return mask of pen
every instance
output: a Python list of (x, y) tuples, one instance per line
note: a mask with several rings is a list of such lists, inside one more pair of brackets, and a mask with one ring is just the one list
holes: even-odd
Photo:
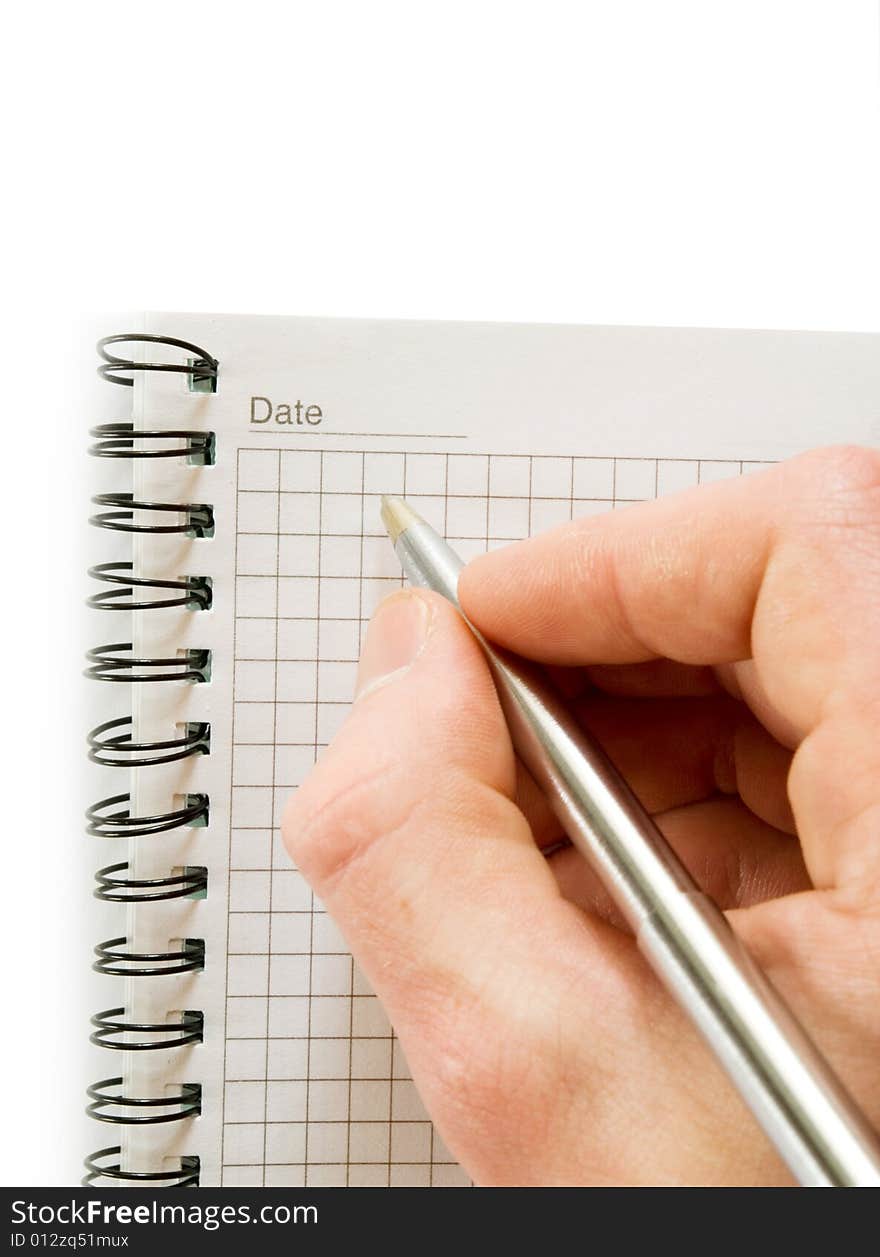
[[(487, 657), (515, 749), (545, 794), (574, 847), (587, 859), (631, 928), (642, 953), (706, 1041), (798, 1182), (806, 1186), (880, 1186), (880, 1139), (774, 988), (756, 965), (716, 905), (699, 888), (600, 747), (580, 727), (533, 666), (493, 646), (468, 622)], [(400, 496), (382, 498), (382, 518), (403, 569), (412, 583), (437, 591), (458, 607), (457, 586), (463, 562), (448, 545)]]

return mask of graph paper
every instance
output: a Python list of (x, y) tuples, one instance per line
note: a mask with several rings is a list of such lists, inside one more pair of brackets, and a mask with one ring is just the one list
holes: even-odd
[[(130, 686), (132, 732), (138, 744), (174, 744), (193, 727), (206, 732), (197, 753), (155, 759), (129, 771), (132, 816), (157, 817), (202, 800), (205, 823), (114, 842), (129, 879), (175, 885), (181, 872), (199, 873), (202, 890), (109, 907), (103, 938), (125, 933), (139, 953), (164, 954), (189, 938), (203, 947), (204, 967), (115, 980), (123, 989), (94, 1008), (122, 1004), (131, 1024), (159, 1026), (189, 1009), (202, 1028), (197, 1042), (123, 1054), (125, 1094), (156, 1099), (183, 1085), (198, 1089), (200, 1110), (175, 1121), (119, 1128), (120, 1162), (127, 1174), (197, 1173), (200, 1186), (453, 1186), (470, 1182), (423, 1109), (392, 1027), (334, 924), (282, 847), (278, 829), (284, 807), (347, 717), (362, 637), (374, 608), (403, 578), (378, 516), (381, 494), (404, 494), (465, 559), (565, 521), (751, 470), (832, 440), (877, 443), (880, 385), (875, 337), (836, 334), (160, 314), (145, 315), (144, 332), (203, 345), (219, 363), (216, 392), (190, 388), (186, 373), (138, 371), (131, 398), (136, 447), (130, 484), (139, 522), (151, 503), (201, 505), (212, 526), (199, 536), (146, 513), (150, 528), (133, 536), (133, 570), (150, 578), (201, 577), (212, 591), (211, 608), (170, 604), (131, 613), (132, 652), (137, 661), (204, 660), (194, 675)], [(120, 767), (99, 768), (108, 785), (93, 797), (119, 793)], [(106, 1059), (97, 1059), (93, 1078), (107, 1074)], [(187, 452), (195, 435), (206, 452)]]
[(398, 563), (379, 519), (380, 494), (404, 494), (465, 558), (571, 519), (751, 469), (752, 464), (729, 460), (618, 458), (244, 448), (238, 450), (236, 509), (233, 765), (223, 1118), (222, 1184), (275, 1186), (458, 1186), (470, 1182), (431, 1126), (384, 1011), (347, 951), (343, 938), (281, 846), (278, 829), (284, 805), (344, 720), (353, 692), (359, 647), (369, 618), (381, 599), (403, 583)]

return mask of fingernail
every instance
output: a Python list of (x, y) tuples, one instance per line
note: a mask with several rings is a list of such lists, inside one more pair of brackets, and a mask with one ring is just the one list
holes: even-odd
[(428, 603), (416, 591), (406, 590), (395, 594), (381, 604), (370, 623), (359, 663), (355, 699), (359, 699), (405, 674), (421, 653), (429, 635), (432, 611)]

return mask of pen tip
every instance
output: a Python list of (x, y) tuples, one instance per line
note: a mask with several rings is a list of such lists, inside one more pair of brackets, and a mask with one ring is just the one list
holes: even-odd
[(391, 540), (394, 545), (403, 531), (413, 524), (420, 522), (420, 518), (402, 497), (390, 495), (383, 495), (381, 501), (381, 517)]

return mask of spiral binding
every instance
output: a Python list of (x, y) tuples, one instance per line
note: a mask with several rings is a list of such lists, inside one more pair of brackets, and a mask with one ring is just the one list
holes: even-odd
[[(143, 459), (182, 458), (192, 465), (211, 465), (214, 460), (215, 439), (213, 433), (194, 430), (135, 430), (133, 424), (124, 421), (98, 425), (90, 431), (90, 435), (99, 439), (88, 449), (90, 454), (97, 457), (124, 459)], [(155, 449), (152, 442), (160, 442)]]
[[(183, 607), (204, 610), (210, 609), (212, 599), (210, 583), (206, 577), (184, 577), (178, 580), (170, 580), (151, 577), (136, 577), (131, 575), (134, 565), (130, 562), (99, 563), (89, 569), (89, 575), (97, 580), (117, 587), (94, 594), (87, 600), (87, 604), (95, 609), (131, 611)], [(147, 600), (138, 600), (134, 597), (136, 589), (168, 590), (172, 591), (169, 596)]]
[(91, 679), (120, 683), (149, 683), (178, 680), (200, 683), (210, 680), (211, 651), (191, 647), (177, 656), (161, 658), (137, 658), (131, 655), (133, 648), (132, 643), (118, 643), (99, 646), (89, 651), (86, 657), (93, 665), (84, 672)]
[(82, 1186), (88, 1186), (102, 1179), (107, 1179), (119, 1183), (136, 1183), (143, 1186), (155, 1185), (162, 1187), (187, 1187), (199, 1185), (200, 1160), (197, 1156), (185, 1156), (180, 1158), (180, 1167), (176, 1170), (141, 1172), (123, 1170), (119, 1160), (106, 1162), (105, 1158), (119, 1158), (121, 1154), (121, 1145), (116, 1145), (99, 1150), (85, 1159), (85, 1167), (87, 1172), (82, 1181)]
[[(132, 386), (134, 372), (166, 372), (187, 374), (194, 384), (208, 382), (211, 386), (211, 391), (215, 391), (219, 365), (217, 360), (193, 343), (173, 337), (139, 333), (122, 333), (102, 338), (97, 345), (97, 351), (104, 361), (97, 369), (100, 376), (108, 381), (127, 386)], [(107, 346), (112, 344), (157, 344), (184, 350), (195, 356), (183, 363), (169, 362), (142, 362), (117, 356), (108, 352)], [(129, 375), (119, 375), (119, 371), (126, 371)]]
[(204, 940), (193, 938), (182, 939), (178, 950), (159, 953), (140, 953), (126, 949), (127, 937), (122, 935), (99, 944), (93, 949), (97, 958), (92, 967), (96, 972), (119, 976), (142, 976), (153, 977), (199, 971), (204, 968), (205, 947)]
[[(123, 1094), (112, 1095), (110, 1089), (123, 1087), (122, 1076), (102, 1080), (88, 1088), (87, 1093), (92, 1102), (86, 1110), (90, 1117), (112, 1124), (139, 1125), (157, 1124), (180, 1121), (201, 1114), (201, 1090), (200, 1084), (180, 1084), (180, 1095), (151, 1098), (128, 1097)], [(140, 1111), (133, 1114), (122, 1110), (129, 1109), (151, 1109), (148, 1113)]]
[(119, 1006), (97, 1014), (90, 1020), (95, 1029), (89, 1040), (97, 1046), (117, 1051), (145, 1051), (166, 1050), (203, 1042), (204, 1014), (199, 1010), (186, 1010), (181, 1013), (179, 1020), (159, 1023), (138, 1023), (127, 1020), (125, 1007)]
[[(130, 388), (137, 372), (170, 372), (186, 376), (192, 392), (216, 392), (219, 362), (201, 347), (174, 337), (131, 333), (104, 337), (98, 344), (101, 378)], [(152, 612), (175, 608), (195, 613), (211, 608), (211, 580), (199, 574), (164, 578), (136, 572), (132, 561), (98, 562), (88, 573), (102, 587), (88, 599), (88, 605), (101, 611)], [(146, 741), (137, 738), (131, 714), (104, 722), (88, 734), (88, 756), (93, 763), (112, 768), (147, 768), (210, 753), (210, 728), (207, 722), (188, 722), (173, 739)], [(98, 494), (91, 501), (99, 509), (89, 520), (95, 528), (124, 533), (209, 538), (215, 533), (212, 504), (137, 500), (132, 492)], [(136, 429), (132, 422), (113, 422), (93, 427), (90, 455), (122, 460), (175, 459), (189, 466), (210, 466), (215, 458), (215, 433), (188, 429)], [(126, 684), (201, 684), (211, 679), (211, 651), (192, 646), (167, 657), (135, 657), (130, 641), (97, 646), (88, 653), (86, 675), (94, 680)], [(87, 1113), (98, 1122), (134, 1127), (186, 1122), (201, 1114), (202, 1086), (195, 1082), (179, 1082), (174, 1093), (156, 1097), (131, 1095), (122, 1075), (101, 1080), (89, 1088)], [(115, 1007), (93, 1016), (91, 1043), (116, 1052), (172, 1051), (202, 1042), (205, 1018), (201, 1010), (170, 1011), (165, 1022), (132, 1021), (124, 1007)], [(97, 838), (142, 838), (209, 822), (209, 797), (203, 793), (187, 794), (167, 811), (145, 816), (132, 815), (130, 793), (122, 792), (95, 802), (86, 812), (87, 832)], [(164, 952), (139, 951), (125, 934), (96, 945), (93, 968), (101, 974), (142, 979), (200, 972), (205, 966), (205, 942), (197, 938), (172, 939)], [(208, 888), (207, 870), (200, 866), (171, 867), (164, 877), (133, 878), (129, 862), (122, 861), (97, 870), (94, 896), (106, 902), (128, 904), (204, 898)], [(178, 1187), (199, 1186), (200, 1158), (183, 1155), (177, 1169), (132, 1170), (122, 1167), (122, 1146), (103, 1148), (86, 1158), (84, 1185), (100, 1182)], [(124, 348), (149, 345), (150, 361), (121, 355)], [(169, 351), (182, 351), (179, 361)]]
[[(186, 730), (179, 738), (149, 742), (135, 742), (132, 736), (132, 719), (130, 715), (105, 722), (94, 729), (88, 734), (89, 760), (102, 766), (128, 768), (161, 765), (210, 752), (210, 725), (204, 721), (187, 723)], [(112, 732), (116, 730), (127, 730), (127, 732)]]
[[(188, 795), (184, 806), (176, 810), (145, 817), (132, 816), (129, 809), (131, 795), (127, 793), (105, 798), (92, 805), (86, 812), (88, 835), (105, 839), (121, 837), (126, 838), (146, 837), (179, 828), (207, 822), (209, 806), (208, 796), (201, 793)], [(123, 805), (114, 811), (110, 811), (117, 805)]]
[[(94, 526), (115, 531), (158, 535), (179, 534), (200, 538), (213, 536), (214, 518), (212, 506), (205, 504), (164, 503), (135, 501), (132, 493), (108, 493), (93, 496), (92, 505), (115, 508), (91, 516), (89, 522)], [(141, 520), (141, 516), (149, 516), (155, 514), (166, 515), (171, 514), (181, 517), (177, 523), (156, 524)]]
[(117, 875), (131, 869), (127, 861), (100, 868), (95, 875), (96, 883), (93, 896), (107, 902), (129, 903), (162, 901), (180, 898), (201, 898), (207, 894), (207, 870), (201, 866), (186, 866), (178, 871), (172, 870), (167, 877), (150, 879), (134, 879)]

